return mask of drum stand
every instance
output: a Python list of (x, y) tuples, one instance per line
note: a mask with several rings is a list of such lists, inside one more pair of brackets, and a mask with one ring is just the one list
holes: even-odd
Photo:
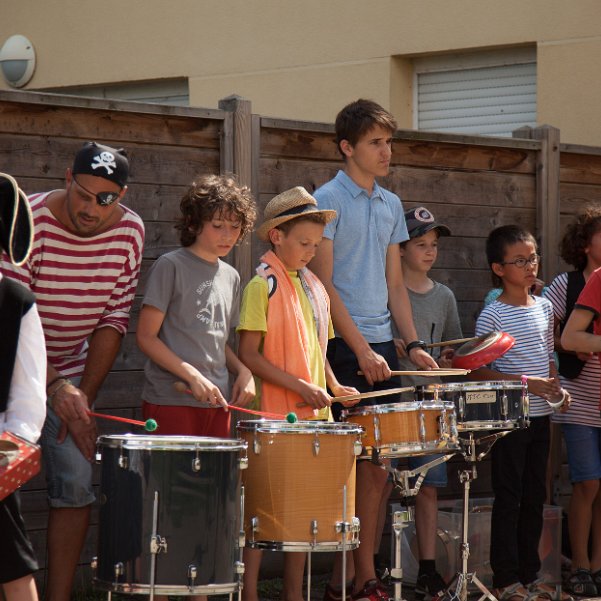
[[(428, 470), (447, 461), (452, 457), (453, 453), (438, 458), (413, 470), (398, 470), (385, 466), (381, 466), (392, 474), (394, 486), (400, 491), (401, 496), (407, 498), (417, 495)], [(395, 543), (394, 556), (394, 565), (390, 571), (390, 577), (394, 587), (394, 601), (404, 601), (402, 597), (402, 574), (401, 553), (402, 533), (403, 529), (407, 527), (412, 518), (412, 508), (408, 507), (403, 511), (398, 511), (394, 512), (392, 525)], [(417, 479), (413, 487), (411, 487), (410, 479), (417, 476)]]
[[(464, 457), (466, 461), (472, 464), (471, 469), (464, 470), (459, 472), (459, 480), (463, 485), (463, 508), (461, 554), (462, 563), (461, 572), (457, 573), (442, 598), (445, 601), (468, 601), (468, 585), (474, 583), (481, 593), (478, 601), (486, 599), (497, 601), (496, 598), (478, 578), (474, 572), (468, 572), (469, 545), (468, 536), (469, 510), (469, 493), (471, 482), (477, 478), (476, 462), (482, 460), (488, 453), (496, 441), (510, 432), (510, 430), (504, 430), (475, 440), (473, 432), (469, 432), (469, 438), (461, 440), (464, 446)], [(480, 453), (476, 453), (476, 445), (485, 447)]]

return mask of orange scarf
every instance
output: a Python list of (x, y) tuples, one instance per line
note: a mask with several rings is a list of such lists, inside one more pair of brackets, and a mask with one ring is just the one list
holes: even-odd
[[(261, 263), (255, 272), (268, 282), (269, 305), (267, 317), (267, 332), (264, 339), (263, 355), (270, 363), (286, 372), (311, 383), (311, 376), (309, 366), (309, 353), (306, 326), (299, 297), (285, 267), (273, 251), (269, 251), (261, 257)], [(319, 343), (325, 363), (328, 338), (329, 312), (329, 297), (321, 281), (308, 269), (304, 268), (298, 272), (300, 281), (312, 307)], [(289, 390), (262, 380), (261, 405), (263, 411), (282, 413), (295, 412), (300, 419), (314, 417), (315, 411), (308, 405), (299, 408), (298, 404), (303, 402), (301, 397)]]

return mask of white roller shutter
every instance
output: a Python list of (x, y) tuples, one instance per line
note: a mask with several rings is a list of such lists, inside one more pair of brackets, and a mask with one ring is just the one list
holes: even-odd
[(454, 69), (450, 65), (441, 70), (428, 70), (416, 73), (417, 129), (442, 132), (502, 136), (511, 136), (512, 131), (524, 125), (536, 126), (536, 61), (529, 62)]

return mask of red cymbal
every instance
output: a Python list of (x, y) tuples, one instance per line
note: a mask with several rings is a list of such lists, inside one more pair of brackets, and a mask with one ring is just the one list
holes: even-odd
[(515, 345), (515, 340), (512, 335), (502, 332), (491, 332), (479, 337), (475, 340), (464, 344), (456, 350), (452, 360), (452, 367), (457, 368), (473, 370), (488, 364), (502, 356)]

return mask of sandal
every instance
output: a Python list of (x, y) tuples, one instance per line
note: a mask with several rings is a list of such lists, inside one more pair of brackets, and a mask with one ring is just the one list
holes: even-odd
[(530, 592), (543, 596), (545, 596), (552, 601), (574, 601), (574, 597), (563, 591), (561, 585), (550, 584), (539, 579), (527, 585), (527, 587)]
[(550, 601), (550, 596), (546, 593), (535, 591), (531, 591), (519, 582), (518, 582), (511, 585), (494, 589), (492, 592), (498, 601)]
[(592, 596), (601, 596), (601, 569), (591, 573), (591, 577), (596, 587), (596, 594)]
[(565, 582), (566, 586), (566, 590), (575, 595), (587, 597), (593, 597), (597, 596), (597, 587), (590, 570), (583, 568), (579, 568), (572, 572)]

